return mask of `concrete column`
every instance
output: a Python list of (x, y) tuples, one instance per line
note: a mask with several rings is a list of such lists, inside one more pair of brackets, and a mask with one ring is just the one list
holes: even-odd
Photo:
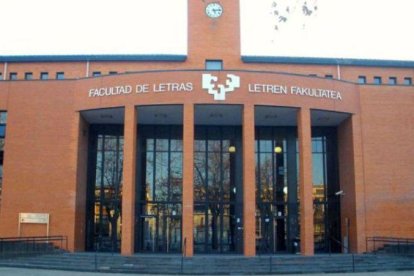
[(183, 132), (183, 197), (182, 220), (183, 229), (182, 233), (183, 253), (189, 257), (193, 256), (193, 204), (194, 206), (193, 197), (193, 184), (194, 178), (193, 174), (194, 166), (194, 105), (189, 103), (184, 105)]
[(135, 106), (131, 105), (125, 106), (124, 133), (124, 145), (123, 154), (124, 152), (123, 169), (122, 206), (122, 230), (121, 253), (123, 255), (130, 255), (134, 254), (134, 248), (135, 240), (134, 242), (135, 228), (135, 195), (136, 173), (136, 161), (137, 139), (137, 112)]
[(254, 150), (255, 140), (254, 105), (250, 104), (245, 104), (243, 112), (243, 222), (244, 230), (243, 234), (244, 248), (244, 255), (249, 257), (251, 256), (255, 256), (256, 252), (255, 211), (256, 211), (255, 192), (256, 179), (255, 176), (255, 161)]
[(298, 132), (299, 154), (299, 174), (300, 196), (300, 223), (301, 255), (314, 255), (314, 236), (313, 213), (313, 191), (312, 168), (312, 148), (311, 127), (310, 110), (302, 108), (298, 112)]

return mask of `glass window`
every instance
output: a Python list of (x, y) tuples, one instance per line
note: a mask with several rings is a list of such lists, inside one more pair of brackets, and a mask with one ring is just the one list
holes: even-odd
[(143, 173), (142, 181), (137, 186), (140, 191), (140, 195), (138, 208), (136, 209), (138, 221), (137, 230), (139, 238), (137, 240), (138, 250), (144, 252), (179, 252), (181, 249), (181, 212), (183, 159), (182, 154), (182, 128), (174, 126), (140, 126), (138, 132), (142, 134), (142, 141), (138, 149), (140, 152), (138, 162)]
[(9, 79), (12, 80), (17, 80), (17, 73), (15, 72), (11, 72), (9, 75)]
[(6, 124), (7, 122), (7, 112), (0, 112), (0, 124)]
[(101, 72), (100, 71), (96, 71), (94, 72), (93, 73), (93, 77), (97, 77), (101, 76)]
[(333, 75), (329, 74), (328, 74), (324, 76), (326, 77), (325, 78), (329, 79), (333, 79)]
[(389, 77), (389, 79), (388, 84), (391, 85), (396, 85), (397, 83), (397, 78), (395, 77)]
[(359, 76), (358, 79), (358, 83), (361, 84), (365, 84), (366, 82), (366, 77), (364, 76)]
[(95, 154), (96, 159), (94, 160), (96, 165), (94, 175), (95, 181), (91, 183), (92, 188), (90, 197), (95, 207), (90, 210), (90, 214), (94, 219), (94, 234), (90, 237), (93, 243), (92, 245), (95, 250), (110, 251), (115, 252), (120, 250), (121, 234), (120, 228), (121, 224), (122, 188), (122, 172), (123, 150), (122, 143), (123, 137), (119, 135), (96, 134), (94, 137), (97, 146)]
[(4, 79), (3, 78), (1, 71), (0, 74), (0, 81)]
[(382, 78), (379, 76), (375, 76), (373, 79), (373, 83), (377, 85), (383, 84), (382, 83)]
[(59, 80), (63, 80), (64, 78), (64, 72), (57, 72), (56, 75), (56, 79)]
[(31, 72), (26, 72), (25, 75), (25, 80), (32, 80), (33, 78), (33, 73)]
[(405, 77), (404, 80), (404, 85), (412, 85), (412, 78), (410, 77)]
[(0, 209), (1, 207), (1, 201), (2, 191), (2, 187), (3, 171), (3, 164), (0, 163)]
[(205, 65), (205, 69), (208, 70), (222, 70), (223, 68), (223, 61), (221, 60), (206, 60)]
[(5, 133), (7, 118), (7, 112), (0, 112), (0, 208), (1, 206), (1, 199), (2, 189), (3, 169), (3, 155), (5, 140)]
[(49, 79), (49, 73), (47, 72), (41, 72), (40, 74), (40, 78), (41, 80), (45, 80)]

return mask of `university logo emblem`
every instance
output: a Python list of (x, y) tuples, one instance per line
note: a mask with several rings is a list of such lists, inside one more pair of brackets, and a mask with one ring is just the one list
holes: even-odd
[(235, 89), (240, 87), (240, 77), (232, 74), (227, 74), (227, 76), (226, 85), (221, 84), (217, 84), (218, 79), (219, 78), (211, 74), (203, 74), (202, 77), (202, 88), (207, 90), (209, 94), (213, 95), (214, 96), (214, 100), (221, 101), (225, 100), (226, 94), (226, 93), (231, 92), (233, 92)]

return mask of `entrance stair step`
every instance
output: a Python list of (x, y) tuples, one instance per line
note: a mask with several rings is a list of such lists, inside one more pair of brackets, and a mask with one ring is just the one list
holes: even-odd
[(199, 255), (189, 258), (184, 258), (183, 265), (181, 255), (153, 254), (140, 254), (126, 257), (119, 254), (99, 253), (60, 253), (56, 254), (0, 259), (0, 266), (51, 269), (77, 271), (92, 271), (149, 274), (178, 274), (182, 273), (190, 275), (217, 274), (250, 274), (309, 273), (358, 272), (408, 270), (414, 270), (414, 258), (379, 254), (362, 254), (354, 255), (348, 254), (326, 255), (317, 255), (308, 257), (297, 255), (286, 255), (260, 256), (249, 258), (233, 255)]

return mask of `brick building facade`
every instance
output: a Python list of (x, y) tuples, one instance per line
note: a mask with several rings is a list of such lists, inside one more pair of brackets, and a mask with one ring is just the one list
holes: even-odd
[(205, 15), (210, 1), (188, 1), (188, 55), (120, 56), (60, 56), (0, 57), (0, 139), (1, 145), (0, 236), (46, 235), (46, 225), (41, 223), (24, 223), (18, 215), (49, 214), (49, 235), (68, 235), (70, 249), (74, 251), (118, 251), (125, 255), (141, 252), (185, 252), (189, 255), (200, 253), (239, 253), (250, 257), (258, 253), (300, 252), (305, 255), (330, 251), (343, 251), (366, 252), (366, 237), (375, 236), (414, 237), (414, 111), (414, 62), (240, 56), (239, 2), (221, 1), (222, 13), (216, 19)]

